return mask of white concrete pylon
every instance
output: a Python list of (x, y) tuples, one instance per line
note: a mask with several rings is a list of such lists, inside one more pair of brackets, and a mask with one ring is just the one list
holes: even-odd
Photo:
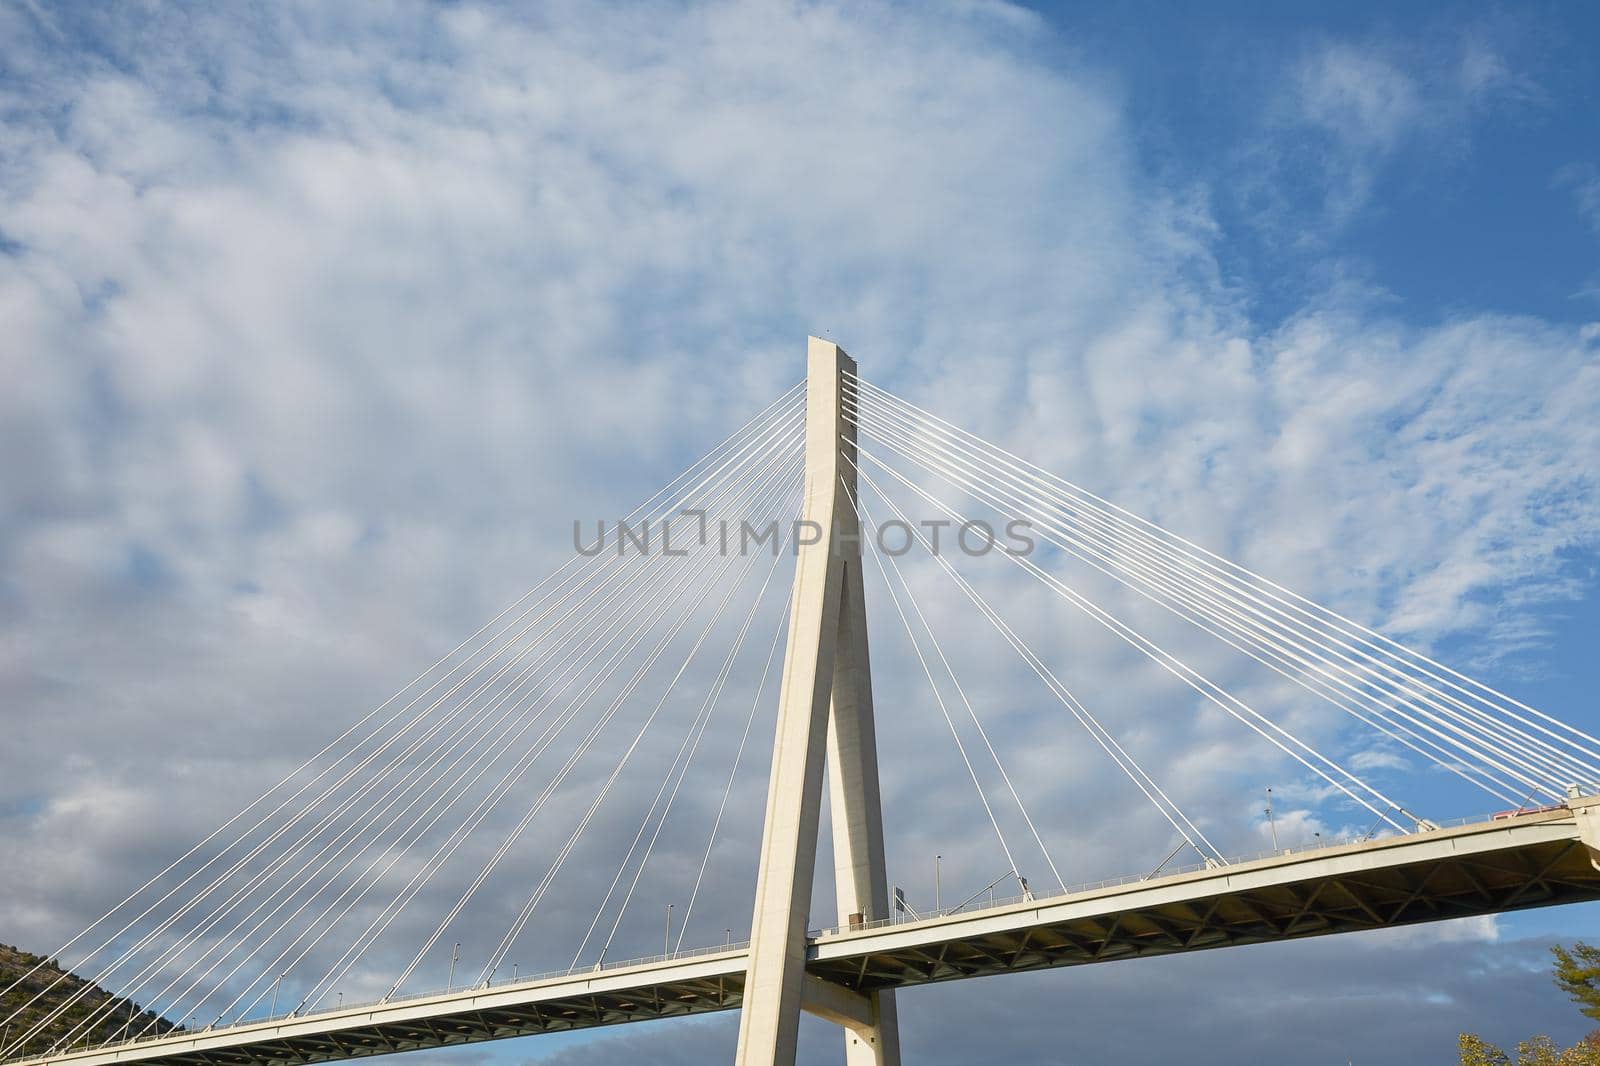
[(855, 430), (843, 413), (841, 398), (856, 364), (834, 343), (808, 337), (807, 427), (804, 505), (774, 747), (737, 1054), (740, 1066), (794, 1063), (800, 1011), (804, 1009), (844, 1025), (848, 1066), (899, 1066), (898, 1036), (892, 991), (859, 994), (845, 987), (806, 981), (807, 924), (815, 866), (824, 760), (826, 756), (832, 809), (836, 891), (841, 925), (889, 917), (861, 561), (860, 528), (851, 496), (855, 493)]

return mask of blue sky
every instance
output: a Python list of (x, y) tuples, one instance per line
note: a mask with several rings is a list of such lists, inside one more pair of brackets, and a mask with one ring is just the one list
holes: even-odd
[[(1398, 313), (1417, 323), (1472, 310), (1534, 315), (1576, 324), (1591, 320), (1593, 302), (1578, 295), (1594, 285), (1593, 222), (1573, 210), (1585, 146), (1594, 144), (1599, 73), (1585, 51), (1595, 31), (1594, 14), (1580, 5), (1320, 5), (1131, 3), (1114, 6), (1030, 4), (1061, 32), (1051, 46), (1064, 61), (1085, 61), (1109, 71), (1141, 133), (1141, 156), (1146, 168), (1210, 185), (1213, 211), (1230, 236), (1219, 251), (1223, 269), (1249, 290), (1257, 316), (1268, 322), (1289, 313), (1328, 282), (1332, 265), (1388, 292)], [(1234, 186), (1240, 165), (1273, 123), (1273, 99), (1284, 91), (1284, 72), (1329, 47), (1344, 48), (1407, 74), (1407, 86), (1365, 83), (1370, 100), (1331, 112), (1322, 128), (1278, 130), (1272, 196), (1286, 201), (1304, 234), (1263, 233), (1251, 216), (1255, 193)], [(1332, 227), (1321, 220), (1330, 183), (1340, 180), (1341, 152), (1358, 152), (1371, 151), (1371, 196), (1359, 213)], [(1428, 134), (1381, 145), (1381, 118), (1362, 131), (1360, 111), (1413, 107), (1430, 114)], [(1477, 57), (1499, 83), (1477, 97), (1462, 85), (1463, 68)]]
[[(256, 792), (568, 557), (572, 518), (621, 514), (801, 376), (804, 334), (827, 332), (858, 357), (868, 378), (1002, 445), (1592, 732), (1600, 598), (1600, 75), (1595, 14), (1581, 4), (1465, 5), (551, 4), (530, 12), (499, 4), (119, 8), (0, 1), (0, 425), (0, 841), (0, 941), (50, 947)], [(923, 990), (903, 1000), (909, 1045), (919, 1062), (970, 1062), (970, 1034), (1006, 1030), (1020, 1060), (1407, 1061), (1446, 1057), (1463, 1026), (1507, 1042), (1540, 1028), (1574, 1040), (1582, 1020), (1543, 985), (1548, 940), (1600, 935), (1600, 912), (1587, 908)], [(1236, 851), (1266, 846), (1258, 790), (1273, 783), (1294, 832), (1340, 831), (1354, 816), (1196, 708), (1049, 597), (1003, 573), (988, 575), (1026, 629)], [(1038, 692), (972, 637), (965, 662), (1080, 880), (1125, 874), (1166, 852), (1165, 833), (1066, 739)], [(885, 749), (891, 876), (917, 899), (941, 850), (953, 884), (987, 881), (993, 841), (970, 795), (925, 784), (958, 770), (893, 632), (873, 647), (882, 682), (908, 694)], [(455, 1057), (582, 1062), (723, 1055), (733, 1033), (727, 1018), (561, 1042), (517, 1041)], [(1324, 713), (1175, 631), (1161, 631), (1200, 664), (1348, 753), (1360, 744)], [(1439, 817), (1484, 813), (1487, 804), (1410, 765), (1374, 771)], [(913, 572), (937, 625), (966, 636), (959, 597), (926, 566)], [(1066, 1008), (1089, 1018), (1069, 1055), (1048, 1024)], [(807, 1028), (806, 1061), (834, 1061), (834, 1034)], [(732, 877), (720, 902), (735, 925), (745, 901)], [(1083, 824), (1086, 806), (1128, 815)], [(516, 883), (486, 901), (516, 907)], [(601, 838), (632, 831), (622, 811)]]

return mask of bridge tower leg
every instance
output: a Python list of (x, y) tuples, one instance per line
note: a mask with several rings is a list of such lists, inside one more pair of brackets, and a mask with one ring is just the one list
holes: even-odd
[(855, 508), (855, 430), (845, 416), (841, 399), (854, 387), (845, 377), (856, 365), (837, 345), (811, 336), (808, 345), (804, 534), (797, 558), (737, 1052), (739, 1066), (794, 1063), (800, 1011), (807, 1010), (844, 1025), (848, 1066), (899, 1066), (898, 1032), (892, 991), (862, 993), (806, 975), (805, 962), (825, 758), (832, 811), (836, 890), (841, 925), (889, 917), (861, 559), (860, 530)]

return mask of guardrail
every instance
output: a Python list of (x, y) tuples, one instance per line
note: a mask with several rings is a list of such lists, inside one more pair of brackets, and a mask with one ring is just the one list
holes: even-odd
[(982, 897), (982, 908), (971, 905), (920, 912), (915, 915), (903, 913), (850, 925), (836, 926), (810, 931), (812, 939), (935, 919), (957, 914), (969, 914), (981, 909), (995, 908), (1028, 902), (1045, 902), (1100, 889), (1145, 882), (1161, 877), (1173, 877), (1213, 869), (1220, 870), (1244, 863), (1303, 854), (1375, 840), (1420, 837), (1445, 829), (1477, 824), (1491, 824), (1515, 815), (1539, 813), (1562, 808), (1566, 805), (1554, 805), (1549, 807), (1524, 808), (1517, 811), (1465, 816), (1442, 821), (1430, 820), (1413, 832), (1402, 834), (1391, 829), (1360, 835), (1322, 838), (1291, 848), (1270, 849), (1227, 859), (1220, 864), (1214, 861), (1195, 863), (1147, 874), (1134, 874), (1073, 884), (1061, 891), (1004, 897)]
[[(713, 945), (527, 975), (520, 975), (466, 985), (307, 1010), (303, 1009), (200, 1027), (177, 1026), (159, 1035), (135, 1037), (73, 1049), (58, 1049), (38, 1058), (70, 1054), (74, 1051), (98, 1050), (148, 1044), (179, 1037), (221, 1033), (280, 1022), (304, 1020), (308, 1018), (401, 1005), (460, 993), (488, 991), (586, 975), (596, 975), (640, 966), (700, 958), (748, 949), (749, 940), (739, 940)], [(22, 1061), (21, 1057), (0, 1062)]]
[[(1022, 903), (1052, 901), (1085, 892), (1237, 865), (1269, 858), (1290, 856), (1379, 839), (1421, 836), (1443, 829), (1506, 819), (1510, 811), (1492, 814), (1466, 816), (1445, 821), (1431, 821), (1412, 833), (1402, 834), (1392, 830), (1316, 840), (1293, 848), (1271, 849), (1226, 860), (1190, 864), (1168, 870), (1077, 883), (1057, 893), (980, 898), (983, 908), (967, 905), (927, 912), (898, 914), (853, 925), (808, 930), (811, 939), (911, 923)], [(298, 1009), (284, 1013), (195, 1028), (180, 1025), (162, 1034), (97, 1044), (93, 1050), (148, 1044), (186, 1035), (211, 1034), (293, 1020), (411, 1003), (459, 993), (491, 990), (616, 971), (647, 965), (701, 958), (749, 948), (748, 939), (716, 945), (542, 972), (529, 976), (520, 975), (463, 986), (310, 1010)], [(1536, 813), (1553, 808), (1521, 809), (1514, 814)], [(71, 1054), (70, 1049), (59, 1049), (48, 1054)]]

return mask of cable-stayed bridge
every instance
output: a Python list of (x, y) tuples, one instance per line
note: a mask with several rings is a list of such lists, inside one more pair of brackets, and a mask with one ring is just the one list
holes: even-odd
[[(982, 440), (864, 379), (836, 345), (812, 338), (807, 377), (619, 523), (598, 527), (567, 564), (55, 952), (65, 965), (120, 996), (86, 1010), (44, 988), (7, 1018), (1, 1056), (29, 1061), (244, 1066), (328, 1060), (740, 1008), (740, 1062), (791, 1062), (802, 1010), (840, 1024), (851, 1064), (899, 1061), (895, 990), (936, 981), (1297, 938), (1600, 899), (1600, 741)], [(1358, 819), (1359, 830), (1247, 858), (1227, 852), (1228, 817), (1188, 813), (1182, 791), (1139, 757), (1148, 738), (1104, 715), (1065, 681), (1057, 659), (963, 565), (985, 555), (1161, 673), (1201, 712), (1245, 731), (1320, 803)], [(950, 905), (890, 892), (877, 741), (866, 610), (870, 574), (883, 631), (902, 630), (925, 691), (910, 697), (944, 723), (1005, 866), (1001, 877)], [(917, 573), (930, 574), (1081, 733), (1058, 739), (1063, 761), (1087, 739), (1170, 833), (1172, 852), (1126, 857), (1142, 872), (1112, 883), (1071, 885), (1055, 856), (1067, 827), (1034, 815), (1005, 730), (956, 645), (976, 637), (939, 630), (949, 615), (918, 593)], [(1178, 620), (1281, 685), (1240, 693), (1145, 631), (1146, 607)], [(1455, 780), (1501, 813), (1455, 823), (1407, 798), (1402, 768)], [(631, 959), (648, 880), (663, 869), (678, 882), (654, 956)], [(735, 940), (726, 899), (716, 917), (724, 935), (696, 938), (721, 887), (754, 873), (748, 937)], [(812, 898), (826, 797), (838, 921), (814, 929)], [(741, 767), (749, 779), (763, 709), (776, 711), (765, 804), (741, 802)], [(575, 856), (614, 842), (614, 877), (569, 888)], [(1343, 731), (1262, 701), (1255, 693), (1297, 692), (1344, 723)], [(695, 805), (705, 817), (692, 847), (675, 846), (673, 811)], [(758, 856), (729, 843), (745, 806), (760, 821)], [(571, 952), (569, 964), (524, 972), (517, 953)], [(1091, 588), (1118, 588), (1133, 598), (1110, 608)], [(509, 876), (513, 903), (485, 904)], [(166, 1033), (132, 1004), (179, 1024)], [(1064, 576), (1069, 560), (1101, 585)], [(722, 741), (725, 766), (702, 754)], [(739, 715), (715, 717), (739, 693)]]

